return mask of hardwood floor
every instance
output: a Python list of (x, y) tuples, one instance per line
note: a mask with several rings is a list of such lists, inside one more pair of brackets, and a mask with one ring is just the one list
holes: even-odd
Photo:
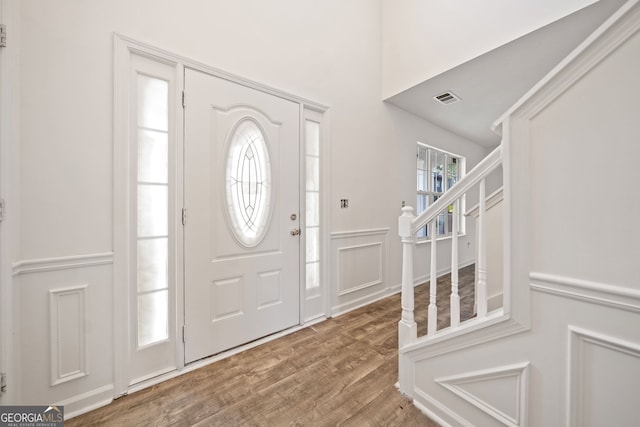
[[(80, 426), (285, 426), (437, 426), (398, 392), (394, 385), (397, 381), (397, 326), (400, 316), (400, 295), (395, 295), (365, 307), (326, 321), (138, 392), (118, 399), (109, 405), (65, 422), (67, 427)], [(473, 309), (473, 266), (460, 270), (465, 318)], [(416, 316), (419, 320), (419, 331), (426, 330), (426, 300), (429, 288), (427, 283), (416, 288)], [(448, 320), (448, 278), (443, 277), (438, 284), (442, 307), (438, 323)]]
[[(459, 284), (460, 310), (460, 320), (464, 321), (475, 317), (474, 309), (475, 295), (474, 283), (475, 279), (475, 264), (459, 269)], [(437, 279), (438, 330), (448, 327), (450, 324), (450, 304), (451, 284), (450, 275), (448, 274)], [(418, 326), (418, 337), (426, 335), (427, 329), (427, 318), (429, 299), (429, 282), (416, 287), (415, 293), (415, 320)]]

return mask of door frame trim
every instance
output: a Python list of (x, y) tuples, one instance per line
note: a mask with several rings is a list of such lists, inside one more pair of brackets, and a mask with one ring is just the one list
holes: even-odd
[[(131, 232), (130, 220), (131, 180), (129, 164), (131, 144), (130, 140), (129, 97), (131, 57), (137, 55), (175, 67), (176, 80), (173, 97), (177, 102), (183, 86), (181, 64), (170, 56), (131, 41), (125, 40), (114, 33), (114, 94), (113, 117), (113, 250), (114, 334), (114, 393), (116, 397), (127, 393), (133, 378), (131, 363), (131, 311), (130, 280), (132, 276), (131, 265)], [(184, 363), (179, 350), (181, 342), (178, 325), (182, 320), (181, 303), (181, 262), (178, 255), (182, 256), (182, 227), (176, 227), (172, 231), (174, 235), (173, 246), (169, 251), (174, 268), (174, 277), (169, 279), (175, 284), (175, 325), (171, 325), (172, 331), (176, 339), (176, 365), (179, 370)], [(173, 171), (174, 201), (182, 200), (181, 180), (182, 144), (182, 110), (175, 107), (174, 114), (170, 119), (175, 125), (174, 165), (169, 166)]]
[[(330, 214), (328, 193), (330, 189), (329, 170), (330, 149), (329, 126), (329, 107), (319, 103), (239, 76), (117, 33), (113, 33), (114, 47), (114, 81), (113, 134), (114, 153), (113, 170), (113, 213), (114, 217), (113, 238), (114, 251), (113, 280), (114, 290), (114, 396), (121, 396), (140, 386), (131, 386), (129, 324), (129, 258), (129, 181), (122, 176), (122, 171), (127, 169), (128, 156), (127, 97), (129, 59), (131, 54), (141, 55), (157, 61), (174, 65), (177, 71), (176, 91), (184, 89), (184, 68), (189, 68), (300, 104), (300, 121), (306, 108), (323, 114), (325, 132), (321, 148), (321, 177), (321, 226), (325, 228), (319, 240), (323, 258), (321, 273), (326, 299), (325, 317), (329, 315), (330, 288), (328, 282), (330, 268), (328, 255), (329, 241), (329, 218)], [(176, 334), (180, 338), (184, 316), (184, 266), (183, 227), (177, 226), (176, 230), (174, 254), (176, 277)], [(176, 108), (175, 188), (175, 202), (183, 199), (184, 109)], [(177, 371), (185, 371), (184, 354), (184, 342), (178, 338), (176, 346), (177, 358)], [(300, 294), (305, 292), (305, 282), (300, 280)], [(300, 325), (304, 323), (302, 304), (300, 310)], [(303, 259), (301, 246), (301, 264)], [(301, 172), (301, 187), (303, 177)]]
[(19, 376), (20, 366), (20, 350), (16, 337), (19, 326), (16, 309), (14, 307), (17, 294), (18, 279), (14, 277), (12, 263), (19, 255), (14, 244), (19, 241), (20, 195), (19, 177), (20, 169), (19, 153), (20, 137), (20, 120), (19, 116), (20, 104), (19, 90), (20, 84), (19, 61), (20, 44), (19, 17), (20, 4), (0, 0), (0, 23), (5, 24), (11, 33), (9, 41), (0, 54), (0, 195), (5, 201), (4, 217), (0, 226), (0, 372), (6, 373), (6, 391), (0, 394), (0, 405), (14, 404), (21, 394), (22, 385)]

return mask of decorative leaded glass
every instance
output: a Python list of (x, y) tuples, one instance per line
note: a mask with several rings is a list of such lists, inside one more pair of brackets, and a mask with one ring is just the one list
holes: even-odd
[(243, 119), (232, 134), (230, 138), (226, 170), (226, 198), (229, 217), (231, 221), (233, 233), (237, 240), (246, 247), (253, 247), (260, 243), (266, 232), (270, 216), (271, 200), (271, 173), (269, 157), (264, 134), (256, 123), (250, 119)]

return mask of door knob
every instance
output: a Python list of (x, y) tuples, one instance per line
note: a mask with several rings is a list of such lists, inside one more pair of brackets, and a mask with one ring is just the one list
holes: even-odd
[(290, 233), (292, 236), (296, 236), (301, 234), (301, 230), (299, 228), (295, 228), (291, 230)]

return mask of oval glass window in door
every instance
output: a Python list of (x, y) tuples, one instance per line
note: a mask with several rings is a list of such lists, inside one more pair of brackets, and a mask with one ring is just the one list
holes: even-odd
[(237, 126), (230, 136), (226, 170), (226, 193), (227, 209), (231, 224), (231, 229), (238, 242), (247, 247), (253, 247), (260, 243), (266, 233), (270, 215), (271, 203), (271, 172), (268, 151), (264, 134), (258, 125), (252, 119), (243, 119)]

